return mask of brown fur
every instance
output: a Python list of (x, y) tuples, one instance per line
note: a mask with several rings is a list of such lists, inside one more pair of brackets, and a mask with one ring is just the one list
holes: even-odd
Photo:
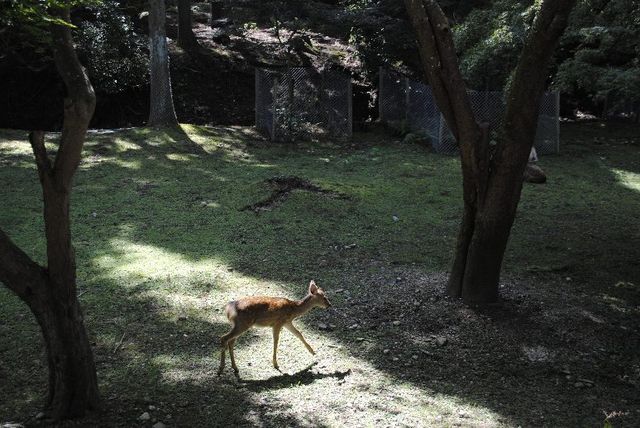
[(238, 369), (235, 363), (233, 348), (236, 339), (250, 328), (254, 326), (261, 326), (272, 327), (274, 340), (273, 359), (274, 368), (279, 369), (277, 361), (277, 349), (280, 331), (284, 327), (301, 340), (310, 353), (315, 354), (315, 352), (292, 323), (294, 319), (306, 313), (315, 307), (322, 307), (326, 308), (331, 306), (322, 289), (317, 286), (313, 280), (309, 285), (309, 290), (307, 296), (301, 300), (296, 301), (285, 298), (262, 296), (247, 297), (228, 303), (225, 308), (225, 313), (232, 326), (232, 330), (221, 338), (221, 360), (218, 375), (222, 374), (225, 364), (225, 349), (229, 350), (233, 370), (238, 374)]

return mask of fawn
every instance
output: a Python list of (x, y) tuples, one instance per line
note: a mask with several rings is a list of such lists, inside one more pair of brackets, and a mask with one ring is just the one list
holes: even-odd
[(285, 327), (299, 339), (300, 339), (310, 353), (315, 356), (313, 348), (308, 344), (301, 333), (292, 323), (294, 319), (308, 312), (315, 307), (327, 308), (332, 306), (322, 290), (313, 280), (309, 283), (308, 294), (301, 300), (296, 301), (284, 298), (261, 296), (247, 297), (228, 303), (225, 308), (225, 312), (232, 326), (231, 331), (221, 337), (221, 360), (218, 375), (222, 374), (225, 364), (225, 352), (228, 347), (232, 367), (235, 373), (239, 373), (234, 357), (233, 349), (236, 339), (242, 334), (255, 325), (259, 326), (272, 327), (273, 331), (273, 365), (278, 371), (277, 354), (277, 349), (281, 328)]

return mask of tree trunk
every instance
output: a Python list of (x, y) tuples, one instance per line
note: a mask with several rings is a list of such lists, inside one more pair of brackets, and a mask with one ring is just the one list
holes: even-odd
[(186, 50), (191, 50), (197, 46), (197, 41), (192, 26), (191, 4), (191, 0), (178, 0), (178, 45)]
[(459, 145), (463, 178), (464, 209), (451, 272), (448, 283), (448, 293), (472, 304), (492, 303), (498, 299), (501, 266), (520, 197), (524, 172), (535, 134), (539, 106), (546, 81), (546, 71), (555, 47), (565, 28), (575, 0), (547, 0), (543, 1), (521, 54), (507, 98), (507, 108), (503, 127), (499, 131), (498, 143), (493, 154), (489, 149), (488, 127), (477, 123), (469, 102), (464, 82), (459, 69), (449, 23), (436, 2), (432, 0), (404, 0), (415, 31), (425, 74), (434, 94), (437, 104)]
[[(87, 76), (76, 55), (69, 26), (53, 25), (51, 29), (56, 67), (65, 84), (68, 96), (65, 100), (63, 129), (57, 153), (52, 164), (44, 146), (44, 132), (32, 132), (29, 137), (35, 157), (43, 192), (45, 228), (47, 244), (47, 269), (40, 267), (12, 242), (4, 232), (0, 229), (0, 280), (28, 305), (41, 328), (46, 346), (49, 372), (49, 395), (45, 411), (47, 416), (55, 421), (75, 417), (99, 408), (100, 401), (94, 360), (77, 297), (75, 256), (71, 241), (69, 202), (73, 176), (79, 163), (87, 129), (95, 108), (95, 94)], [(69, 22), (70, 18), (68, 9), (52, 9), (50, 14)]]
[(87, 411), (99, 409), (100, 399), (93, 356), (79, 304), (75, 296), (60, 296), (61, 293), (54, 291), (58, 288), (50, 282), (47, 287), (48, 291), (48, 297), (46, 301), (38, 301), (30, 307), (36, 317), (43, 333), (46, 347), (49, 372), (49, 394), (47, 402), (48, 416), (54, 420), (72, 418), (84, 415)]
[(172, 93), (168, 51), (165, 24), (166, 13), (164, 0), (149, 0), (150, 9), (149, 20), (150, 52), (150, 112), (148, 124), (151, 126), (168, 127), (177, 127), (178, 124), (174, 107)]

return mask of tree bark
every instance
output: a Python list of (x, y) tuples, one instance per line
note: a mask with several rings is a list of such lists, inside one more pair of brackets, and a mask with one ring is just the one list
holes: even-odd
[(498, 143), (494, 153), (490, 153), (488, 128), (486, 124), (478, 124), (469, 102), (465, 85), (460, 72), (448, 20), (434, 0), (405, 0), (405, 5), (415, 31), (425, 75), (432, 88), (436, 102), (459, 145), (463, 178), (464, 210), (447, 289), (450, 296), (461, 297), (466, 303), (481, 304), (495, 302), (498, 298), (501, 266), (520, 197), (524, 171), (534, 139), (539, 107), (547, 76), (546, 72), (555, 47), (565, 28), (575, 0), (544, 0), (541, 5), (520, 57), (508, 95), (504, 124), (499, 131)]
[[(54, 421), (75, 417), (99, 408), (100, 402), (95, 365), (76, 292), (76, 271), (74, 250), (71, 244), (69, 201), (73, 176), (79, 163), (87, 129), (95, 108), (95, 94), (87, 76), (76, 55), (70, 30), (67, 26), (54, 25), (51, 29), (55, 63), (67, 89), (67, 97), (64, 104), (64, 118), (62, 134), (55, 160), (52, 164), (46, 151), (43, 132), (31, 132), (30, 139), (43, 191), (45, 230), (47, 245), (47, 269), (43, 268), (34, 262), (10, 240), (6, 234), (0, 230), (0, 280), (30, 307), (42, 331), (46, 347), (49, 372), (49, 389), (45, 412)], [(50, 14), (70, 22), (69, 9), (53, 9)]]
[(170, 73), (168, 49), (165, 25), (166, 13), (164, 0), (149, 0), (150, 9), (149, 14), (150, 62), (150, 112), (148, 124), (151, 126), (166, 127), (177, 127), (178, 124), (173, 102)]
[(191, 4), (191, 0), (178, 0), (178, 45), (186, 50), (191, 50), (197, 46), (197, 40), (193, 31), (192, 25)]

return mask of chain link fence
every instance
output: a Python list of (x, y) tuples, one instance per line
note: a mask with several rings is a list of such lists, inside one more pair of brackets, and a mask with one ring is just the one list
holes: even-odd
[(331, 70), (318, 70), (302, 67), (292, 67), (280, 70), (255, 69), (255, 121), (257, 130), (267, 136), (273, 141), (290, 141), (306, 139), (329, 138), (344, 140), (352, 138), (352, 86), (350, 77)]
[[(379, 120), (403, 133), (412, 132), (422, 132), (428, 136), (435, 151), (439, 153), (457, 153), (457, 143), (438, 109), (430, 87), (420, 82), (412, 80), (395, 72), (381, 68), (379, 76)], [(539, 154), (559, 153), (559, 92), (546, 92), (542, 97), (534, 146)], [(506, 108), (503, 91), (479, 91), (469, 90), (469, 96), (472, 107), (478, 121), (490, 123), (490, 130), (497, 130), (501, 126)]]

